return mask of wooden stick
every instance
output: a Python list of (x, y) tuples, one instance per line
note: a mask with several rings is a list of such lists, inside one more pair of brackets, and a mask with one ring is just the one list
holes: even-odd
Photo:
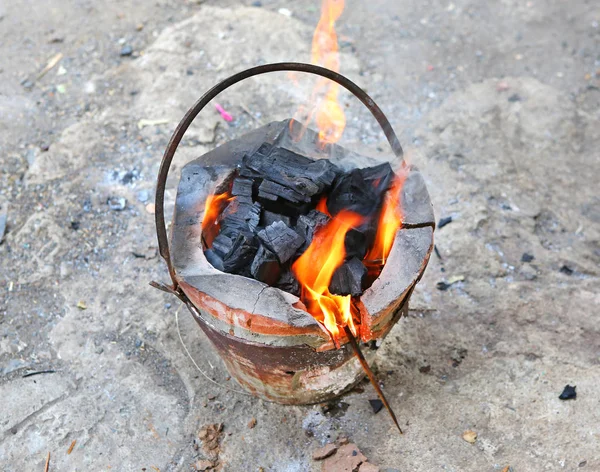
[(49, 470), (50, 456), (50, 452), (48, 452), (47, 456), (47, 460), (46, 460), (44, 472), (48, 472)]
[(379, 397), (389, 413), (400, 433), (403, 434), (403, 432), (394, 413), (378, 383), (364, 356), (361, 351), (357, 341), (349, 327), (345, 326), (344, 328), (345, 332), (354, 351), (369, 379), (376, 391)]

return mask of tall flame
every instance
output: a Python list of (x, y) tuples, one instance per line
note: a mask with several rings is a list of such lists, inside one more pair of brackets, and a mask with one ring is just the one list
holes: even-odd
[[(344, 0), (323, 0), (320, 20), (314, 32), (312, 46), (312, 62), (337, 72), (340, 68), (339, 47), (335, 27), (335, 23), (341, 15), (344, 9)], [(345, 114), (338, 101), (339, 85), (327, 79), (319, 80), (318, 89), (325, 88), (325, 96), (316, 112), (316, 121), (319, 132), (319, 140), (321, 144), (328, 143), (335, 143), (340, 139), (346, 124)]]
[(327, 224), (317, 231), (309, 247), (292, 265), (292, 270), (301, 285), (301, 298), (310, 313), (327, 328), (333, 339), (337, 343), (340, 336), (340, 328), (347, 326), (356, 334), (356, 328), (353, 321), (351, 295), (343, 296), (331, 294), (329, 290), (329, 285), (336, 269), (345, 261), (345, 236), (350, 229), (359, 225), (365, 219), (361, 215), (348, 211), (342, 211)]

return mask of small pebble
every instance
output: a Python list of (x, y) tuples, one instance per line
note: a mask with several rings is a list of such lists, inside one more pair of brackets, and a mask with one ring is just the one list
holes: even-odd
[(120, 54), (120, 56), (125, 57), (130, 56), (133, 54), (133, 50), (132, 46), (128, 45), (126, 45), (121, 49)]
[(108, 204), (110, 209), (114, 211), (122, 211), (126, 208), (127, 204), (127, 200), (123, 197), (111, 197), (107, 200), (107, 204)]
[(151, 214), (155, 214), (155, 204), (153, 203), (148, 203), (145, 208), (148, 213)]
[(471, 430), (468, 430), (463, 433), (462, 437), (465, 441), (470, 443), (473, 444), (476, 442), (477, 438), (477, 433)]
[(521, 258), (521, 262), (528, 263), (534, 260), (534, 256), (528, 253), (523, 253)]

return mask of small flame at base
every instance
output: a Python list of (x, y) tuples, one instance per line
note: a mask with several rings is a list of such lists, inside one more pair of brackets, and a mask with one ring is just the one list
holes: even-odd
[(220, 231), (220, 227), (218, 219), (226, 203), (232, 200), (233, 197), (227, 192), (219, 194), (213, 194), (209, 195), (205, 203), (205, 209), (201, 227), (203, 239), (207, 247), (211, 247), (213, 241)]

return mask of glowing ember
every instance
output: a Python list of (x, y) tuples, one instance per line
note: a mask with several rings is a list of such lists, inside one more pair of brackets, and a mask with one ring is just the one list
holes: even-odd
[(401, 191), (406, 175), (402, 170), (400, 174), (395, 176), (385, 198), (378, 223), (376, 236), (374, 245), (368, 252), (365, 258), (370, 264), (375, 263), (380, 266), (384, 265), (391, 250), (396, 233), (402, 222), (401, 200)]
[(355, 335), (357, 333), (352, 314), (351, 295), (344, 296), (334, 295), (329, 292), (329, 285), (336, 269), (345, 261), (345, 236), (350, 229), (359, 226), (364, 219), (361, 215), (347, 211), (342, 211), (326, 225), (318, 230), (311, 244), (292, 266), (293, 271), (301, 285), (301, 298), (310, 313), (327, 328), (337, 345), (340, 334), (340, 329), (347, 325)]
[(220, 231), (220, 227), (218, 219), (226, 203), (233, 199), (232, 198), (228, 191), (223, 193), (211, 195), (206, 199), (204, 215), (202, 222), (202, 232), (204, 241), (207, 247), (211, 247), (213, 241)]

